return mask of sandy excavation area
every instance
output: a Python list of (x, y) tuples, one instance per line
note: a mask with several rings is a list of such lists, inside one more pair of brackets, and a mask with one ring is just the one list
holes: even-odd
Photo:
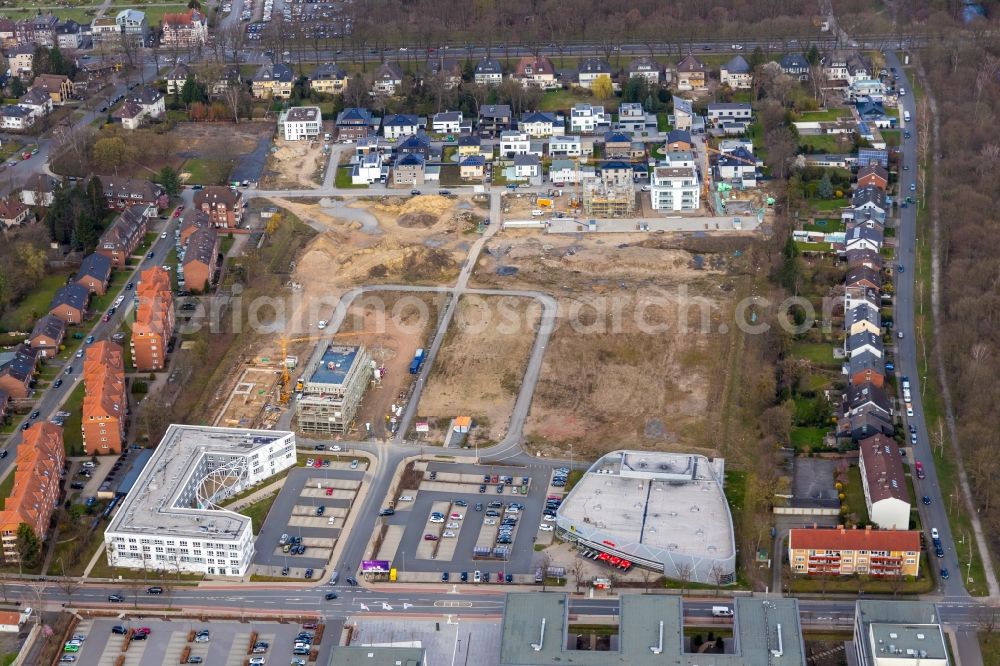
[(475, 424), (466, 443), (486, 446), (503, 438), (535, 337), (542, 307), (533, 299), (498, 296), (466, 295), (462, 297), (446, 337), (439, 351), (420, 402), (417, 416), (427, 421), (431, 429), (426, 439), (435, 443), (443, 443), (451, 420), (456, 416), (471, 416)]
[(595, 455), (619, 448), (709, 450), (720, 419), (715, 406), (723, 392), (725, 360), (732, 340), (730, 329), (735, 255), (727, 248), (696, 255), (682, 248), (680, 240), (634, 236), (558, 238), (516, 231), (491, 240), (473, 275), (477, 286), (539, 289), (559, 297), (559, 319), (546, 351), (540, 378), (524, 433), (528, 451), (545, 455), (566, 454), (571, 446), (577, 455)]
[[(312, 188), (320, 186), (329, 155), (323, 152), (324, 143), (321, 139), (311, 140), (288, 141), (278, 135), (274, 140), (274, 147), (268, 158), (263, 179), (263, 187), (279, 189)], [(324, 123), (324, 131), (330, 131), (330, 123)]]

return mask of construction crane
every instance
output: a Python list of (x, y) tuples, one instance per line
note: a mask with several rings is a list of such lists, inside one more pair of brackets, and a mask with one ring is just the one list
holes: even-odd
[(290, 338), (283, 336), (280, 340), (280, 344), (281, 356), (280, 361), (281, 373), (279, 395), (280, 404), (284, 405), (288, 403), (291, 393), (291, 376), (287, 362), (288, 354), (288, 345), (291, 343), (321, 341), (322, 340), (332, 341), (337, 338), (359, 336), (369, 334), (366, 330), (358, 332), (339, 332), (332, 335), (319, 335)]
[(704, 146), (705, 150), (702, 198), (707, 206), (709, 202), (709, 188), (710, 174), (709, 153), (713, 153), (746, 164), (756, 167), (757, 161), (739, 157), (727, 152), (710, 147), (706, 141)]

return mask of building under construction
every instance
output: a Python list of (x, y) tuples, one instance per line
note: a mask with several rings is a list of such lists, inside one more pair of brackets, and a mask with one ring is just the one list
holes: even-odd
[(347, 432), (359, 407), (365, 391), (373, 375), (373, 360), (364, 346), (351, 346), (329, 345), (315, 367), (307, 370), (296, 408), (298, 430), (303, 432), (335, 434)]
[(600, 218), (617, 218), (633, 216), (636, 206), (636, 200), (634, 186), (630, 183), (623, 185), (616, 185), (608, 184), (598, 180), (593, 180), (584, 182), (582, 190), (582, 203), (584, 212), (589, 216)]

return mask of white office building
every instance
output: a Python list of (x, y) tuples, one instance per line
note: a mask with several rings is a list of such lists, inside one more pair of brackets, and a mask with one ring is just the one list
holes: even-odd
[(322, 128), (322, 115), (320, 107), (311, 106), (307, 107), (296, 107), (285, 110), (280, 114), (278, 122), (279, 128), (286, 141), (311, 140), (315, 139), (320, 135)]
[(951, 662), (946, 640), (943, 634), (939, 610), (936, 603), (921, 601), (858, 600), (856, 604), (854, 635), (855, 663), (861, 666), (949, 666)]
[(677, 211), (697, 210), (700, 206), (700, 197), (697, 173), (693, 166), (682, 166), (672, 167), (663, 166), (654, 168), (651, 186), (651, 205), (654, 210)]
[(104, 537), (108, 564), (113, 567), (168, 573), (194, 573), (215, 576), (243, 577), (251, 565), (255, 550), (250, 517), (220, 508), (220, 502), (294, 465), (297, 460), (294, 433), (286, 431), (171, 425), (109, 524)]

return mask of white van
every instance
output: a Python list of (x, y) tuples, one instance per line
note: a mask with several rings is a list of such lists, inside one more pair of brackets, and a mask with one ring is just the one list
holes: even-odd
[(543, 211), (539, 209), (533, 209), (531, 215), (534, 217), (539, 217), (545, 214)]
[(726, 606), (713, 606), (711, 612), (714, 617), (731, 617), (735, 614), (732, 609)]

